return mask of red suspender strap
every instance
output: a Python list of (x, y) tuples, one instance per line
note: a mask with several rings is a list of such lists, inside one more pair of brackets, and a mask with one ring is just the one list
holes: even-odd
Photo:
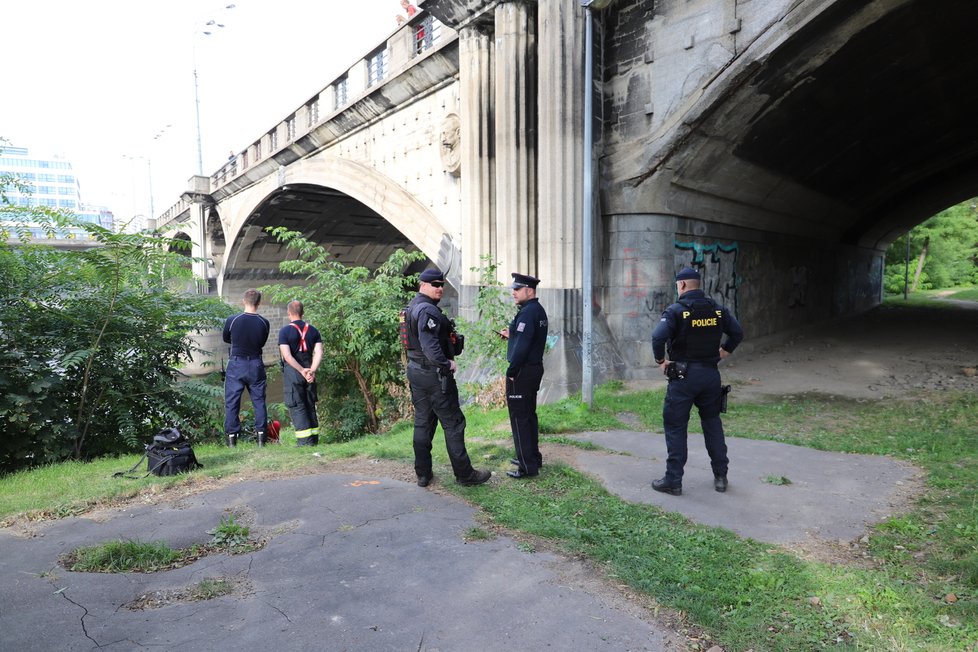
[(309, 325), (308, 323), (304, 324), (303, 328), (301, 330), (294, 322), (289, 324), (294, 327), (300, 334), (299, 352), (307, 352), (308, 350), (306, 339), (306, 334), (308, 331)]

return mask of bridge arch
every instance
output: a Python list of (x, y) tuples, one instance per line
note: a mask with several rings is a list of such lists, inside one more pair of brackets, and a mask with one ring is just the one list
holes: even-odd
[[(224, 281), (231, 273), (239, 277), (252, 258), (249, 252), (260, 246), (265, 253), (259, 262), (269, 274), (269, 257), (275, 257), (275, 266), (288, 255), (280, 248), (276, 249), (264, 229), (268, 226), (283, 226), (309, 234), (322, 230), (325, 214), (316, 215), (314, 205), (332, 200), (334, 209), (354, 210), (350, 200), (365, 209), (348, 222), (350, 234), (334, 232), (339, 238), (364, 237), (363, 230), (378, 229), (366, 225), (364, 221), (377, 218), (382, 220), (403, 237), (379, 234), (374, 242), (383, 250), (413, 245), (445, 271), (451, 283), (457, 287), (461, 278), (461, 252), (457, 240), (432, 212), (405, 188), (372, 167), (334, 155), (321, 154), (295, 161), (259, 183), (219, 201), (216, 206), (226, 239), (222, 264), (219, 270), (219, 291), (224, 294)], [(370, 265), (368, 261), (355, 257), (345, 262)]]
[[(182, 248), (177, 246), (175, 243), (169, 246), (169, 253), (176, 253), (189, 258), (192, 254), (191, 247)], [(192, 243), (192, 237), (183, 231), (178, 231), (169, 236), (174, 240), (178, 240), (189, 244)]]

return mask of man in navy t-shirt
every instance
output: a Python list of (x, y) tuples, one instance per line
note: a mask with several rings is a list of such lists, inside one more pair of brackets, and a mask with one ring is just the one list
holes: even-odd
[(255, 426), (260, 447), (264, 445), (267, 436), (266, 387), (266, 373), (262, 357), (262, 350), (268, 338), (270, 327), (269, 321), (257, 313), (261, 300), (261, 292), (248, 288), (243, 297), (244, 312), (227, 318), (223, 330), (223, 340), (231, 345), (225, 380), (225, 430), (228, 447), (235, 447), (241, 428), (239, 413), (241, 398), (244, 390), (248, 389), (255, 413)]

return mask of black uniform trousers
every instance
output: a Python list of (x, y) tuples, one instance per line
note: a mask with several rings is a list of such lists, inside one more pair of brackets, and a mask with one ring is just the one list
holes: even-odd
[[(317, 396), (315, 383), (308, 383), (302, 375), (290, 365), (286, 364), (283, 369), (284, 393), (284, 398), (294, 429), (299, 433), (319, 427), (316, 409)], [(304, 360), (299, 364), (307, 364)]]
[(716, 364), (689, 362), (685, 378), (669, 380), (663, 408), (663, 420), (668, 454), (667, 458), (665, 479), (672, 486), (681, 486), (683, 471), (688, 456), (687, 429), (692, 405), (697, 406), (704, 435), (705, 445), (710, 458), (713, 472), (715, 476), (726, 476), (728, 465), (727, 449), (720, 414), (721, 392), (721, 379)]
[(530, 474), (537, 473), (542, 463), (542, 456), (539, 449), (539, 431), (537, 413), (537, 396), (544, 372), (543, 364), (525, 364), (515, 379), (506, 378), (507, 407), (509, 412), (516, 454), (520, 470)]
[(239, 413), (242, 394), (247, 388), (254, 408), (256, 430), (265, 431), (267, 425), (266, 400), (266, 372), (263, 361), (260, 356), (231, 356), (228, 361), (225, 380), (225, 434), (240, 434), (241, 428)]
[(455, 379), (450, 374), (445, 380), (445, 392), (442, 391), (442, 380), (436, 368), (421, 365), (415, 362), (408, 362), (407, 374), (415, 413), (414, 421), (413, 444), (415, 456), (415, 470), (419, 477), (432, 475), (432, 445), (437, 423), (441, 423), (444, 433), (447, 450), (456, 479), (467, 479), (473, 474), (473, 468), (464, 443), (465, 418), (460, 407), (458, 389)]

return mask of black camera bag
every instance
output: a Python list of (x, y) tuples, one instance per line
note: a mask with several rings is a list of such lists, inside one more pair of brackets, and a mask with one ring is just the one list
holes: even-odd
[(162, 446), (155, 444), (147, 446), (146, 452), (148, 472), (160, 476), (170, 476), (189, 471), (201, 467), (197, 460), (189, 442), (184, 441), (175, 445)]
[[(176, 427), (162, 429), (153, 439), (152, 443), (146, 445), (144, 456), (147, 460), (147, 472), (143, 477), (153, 474), (159, 476), (170, 476), (204, 467), (197, 460), (190, 443)], [(142, 460), (142, 457), (132, 468), (125, 472), (116, 472), (114, 477), (126, 477), (139, 478), (130, 474), (138, 467)]]

